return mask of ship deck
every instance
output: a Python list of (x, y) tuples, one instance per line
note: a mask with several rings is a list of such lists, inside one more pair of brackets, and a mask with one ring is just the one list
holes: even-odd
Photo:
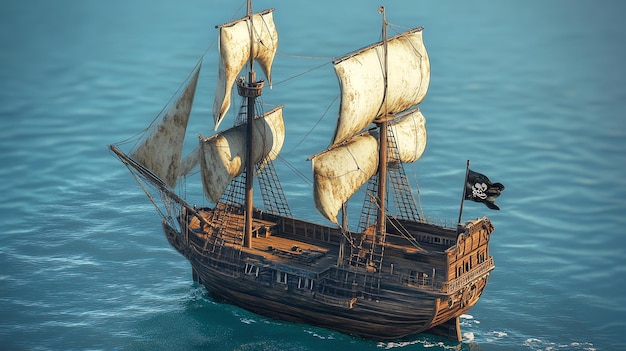
[[(243, 239), (243, 219), (241, 215), (221, 212), (218, 219), (215, 211), (204, 209), (197, 212), (209, 223), (219, 224), (220, 235), (224, 240), (222, 245), (241, 251), (250, 258), (266, 263), (276, 263), (290, 266), (294, 268), (315, 273), (320, 273), (335, 265), (339, 250), (339, 246), (335, 243), (305, 238), (282, 232), (277, 222), (253, 218), (253, 233), (250, 248), (242, 247)], [(202, 240), (209, 240), (208, 235), (200, 229), (200, 223), (196, 218), (192, 218), (189, 224), (191, 230)]]
[[(198, 212), (210, 223), (224, 223), (221, 230), (221, 235), (225, 239), (223, 244), (242, 251), (248, 257), (266, 264), (277, 264), (291, 267), (297, 270), (318, 274), (336, 266), (339, 253), (339, 232), (321, 238), (301, 233), (323, 229), (334, 230), (336, 229), (309, 222), (299, 222), (298, 225), (308, 226), (308, 229), (297, 228), (292, 233), (281, 229), (280, 223), (257, 218), (253, 219), (253, 235), (250, 248), (242, 247), (242, 241), (243, 223), (241, 215), (221, 213), (221, 216), (228, 216), (228, 219), (217, 222), (213, 210), (203, 210)], [(382, 274), (387, 275), (392, 275), (414, 286), (441, 285), (445, 279), (446, 265), (444, 251), (446, 246), (425, 242), (418, 242), (419, 248), (409, 244), (404, 245), (387, 242), (384, 249), (384, 261)], [(196, 219), (191, 221), (190, 225), (192, 230), (201, 237), (207, 234), (199, 232), (199, 223)], [(349, 256), (349, 249), (345, 254)]]
[(294, 238), (279, 233), (263, 237), (258, 237), (252, 238), (252, 247), (248, 249), (244, 248), (244, 252), (259, 256), (268, 261), (287, 264), (298, 268), (316, 273), (320, 273), (335, 265), (339, 249), (335, 244), (320, 242), (313, 243)]

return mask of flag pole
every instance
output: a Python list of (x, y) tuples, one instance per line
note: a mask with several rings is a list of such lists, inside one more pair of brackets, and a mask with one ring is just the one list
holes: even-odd
[(466, 190), (466, 185), (469, 172), (470, 162), (470, 160), (467, 160), (466, 171), (464, 180), (463, 184), (463, 188), (461, 200), (460, 209), (457, 228), (459, 228), (462, 224), (461, 219), (462, 221), (462, 213), (464, 205), (465, 194)]

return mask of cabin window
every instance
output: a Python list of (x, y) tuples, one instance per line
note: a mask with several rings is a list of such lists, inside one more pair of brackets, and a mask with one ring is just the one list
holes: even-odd
[(484, 262), (485, 260), (485, 252), (483, 251), (479, 251), (477, 254), (477, 260), (479, 264)]
[(259, 267), (255, 266), (251, 264), (247, 263), (245, 269), (245, 274), (248, 275), (253, 275), (257, 277), (258, 277), (259, 273)]
[(276, 282), (284, 284), (287, 284), (288, 280), (288, 274), (284, 272), (277, 271), (276, 274)]
[(298, 284), (298, 288), (301, 289), (312, 289), (313, 285), (313, 280), (308, 278), (300, 277), (299, 276)]
[(418, 284), (423, 285), (428, 285), (429, 277), (428, 273), (420, 272), (418, 274)]
[(409, 283), (413, 284), (416, 283), (417, 279), (417, 271), (413, 270), (412, 269), (409, 273)]
[(463, 272), (463, 268), (462, 265), (458, 267), (457, 270), (457, 278), (461, 276)]

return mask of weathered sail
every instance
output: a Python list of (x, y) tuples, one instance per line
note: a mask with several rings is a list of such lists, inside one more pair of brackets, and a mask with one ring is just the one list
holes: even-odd
[[(214, 202), (218, 201), (232, 179), (241, 174), (245, 168), (246, 160), (246, 124), (231, 128), (211, 137), (200, 139), (200, 161), (203, 185), (206, 197)], [(272, 160), (276, 158), (282, 147), (285, 133), (282, 112), (282, 105), (254, 119), (254, 132), (252, 150), (255, 164), (267, 159)]]
[[(333, 222), (337, 223), (337, 213), (345, 202), (371, 177), (376, 174), (378, 166), (377, 160), (379, 143), (377, 131), (357, 136), (346, 143), (331, 149), (313, 157), (314, 189), (314, 197), (317, 209), (325, 217)], [(397, 115), (395, 122), (390, 124), (398, 149), (399, 159), (394, 159), (395, 153), (389, 153), (389, 162), (413, 163), (420, 158), (425, 149), (427, 138), (425, 126), (425, 119), (417, 107)]]
[(337, 223), (337, 214), (345, 202), (371, 177), (376, 173), (378, 166), (377, 152), (378, 148), (378, 140), (370, 134), (363, 134), (356, 137), (344, 144), (313, 157), (312, 162), (314, 177), (314, 197), (316, 208), (321, 214), (332, 222)]
[[(273, 19), (272, 9), (251, 15), (252, 20), (247, 17), (220, 26), (219, 43), (220, 61), (218, 73), (218, 78), (213, 109), (214, 121), (216, 130), (229, 108), (231, 100), (231, 91), (235, 80), (243, 68), (250, 60), (251, 56), (259, 63), (271, 86), (271, 68), (278, 44), (278, 36)], [(251, 24), (253, 38), (249, 37), (251, 33), (250, 26)]]
[(185, 176), (192, 172), (195, 167), (199, 164), (200, 156), (200, 146), (195, 148), (195, 149), (182, 159), (179, 170), (179, 177)]
[(384, 113), (398, 113), (420, 103), (423, 99), (427, 91), (430, 79), (430, 66), (428, 56), (422, 38), (421, 27), (393, 37), (388, 40), (388, 58), (387, 89), (385, 86), (382, 43), (378, 43), (346, 57), (334, 61), (334, 67), (340, 83), (341, 95), (340, 114), (332, 144), (336, 145), (356, 134)]
[(195, 93), (200, 67), (199, 65), (197, 69), (192, 76), (187, 85), (184, 91), (157, 125), (155, 125), (151, 133), (130, 155), (131, 158), (148, 169), (164, 182), (171, 187), (175, 187), (179, 172), (183, 142)]
[[(425, 124), (425, 119), (418, 107), (397, 115), (397, 120), (390, 124), (398, 149), (400, 159), (399, 161), (403, 163), (410, 163), (414, 162), (421, 157), (425, 149), (427, 140), (427, 134)], [(396, 162), (399, 160), (393, 158), (396, 153), (389, 153), (389, 162)]]

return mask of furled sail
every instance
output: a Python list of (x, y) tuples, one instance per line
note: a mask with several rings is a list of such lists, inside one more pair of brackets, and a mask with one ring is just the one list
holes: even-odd
[[(218, 73), (218, 78), (213, 109), (214, 121), (216, 130), (229, 108), (231, 99), (231, 91), (236, 78), (251, 57), (259, 63), (271, 87), (271, 68), (278, 44), (278, 34), (273, 19), (272, 9), (251, 15), (251, 19), (247, 17), (220, 26), (219, 43), (220, 61)], [(252, 24), (252, 40), (250, 27)]]
[(337, 214), (345, 202), (371, 177), (376, 173), (378, 166), (377, 152), (378, 148), (378, 141), (373, 135), (365, 134), (357, 136), (346, 143), (317, 155), (312, 158), (312, 164), (314, 176), (314, 197), (316, 208), (321, 214), (332, 222), (337, 223)]
[[(397, 115), (395, 120), (390, 124), (397, 146), (399, 154), (399, 162), (406, 163), (410, 163), (414, 162), (421, 157), (425, 149), (427, 140), (427, 134), (425, 124), (425, 119), (421, 112), (418, 108), (414, 108), (403, 113)], [(393, 158), (395, 154), (390, 152), (389, 157), (389, 162), (397, 162), (398, 160)]]
[[(210, 137), (200, 139), (200, 162), (203, 185), (206, 197), (214, 202), (218, 201), (232, 179), (241, 174), (245, 168), (246, 160), (246, 123), (229, 129)], [(268, 159), (274, 160), (282, 148), (285, 132), (282, 113), (282, 105), (254, 119), (254, 132), (252, 149), (255, 165)]]
[(169, 186), (174, 188), (179, 174), (183, 142), (194, 98), (200, 67), (199, 65), (195, 72), (191, 77), (184, 91), (178, 98), (166, 114), (152, 130), (151, 134), (134, 150), (131, 152), (130, 157), (148, 169)]
[(382, 43), (375, 44), (338, 60), (334, 61), (334, 67), (340, 83), (341, 95), (340, 114), (332, 144), (337, 145), (356, 134), (384, 113), (398, 113), (420, 103), (426, 95), (430, 79), (430, 66), (428, 56), (422, 38), (422, 28), (417, 28), (388, 39), (388, 57), (387, 90), (385, 84), (383, 65), (383, 53), (384, 49)]

